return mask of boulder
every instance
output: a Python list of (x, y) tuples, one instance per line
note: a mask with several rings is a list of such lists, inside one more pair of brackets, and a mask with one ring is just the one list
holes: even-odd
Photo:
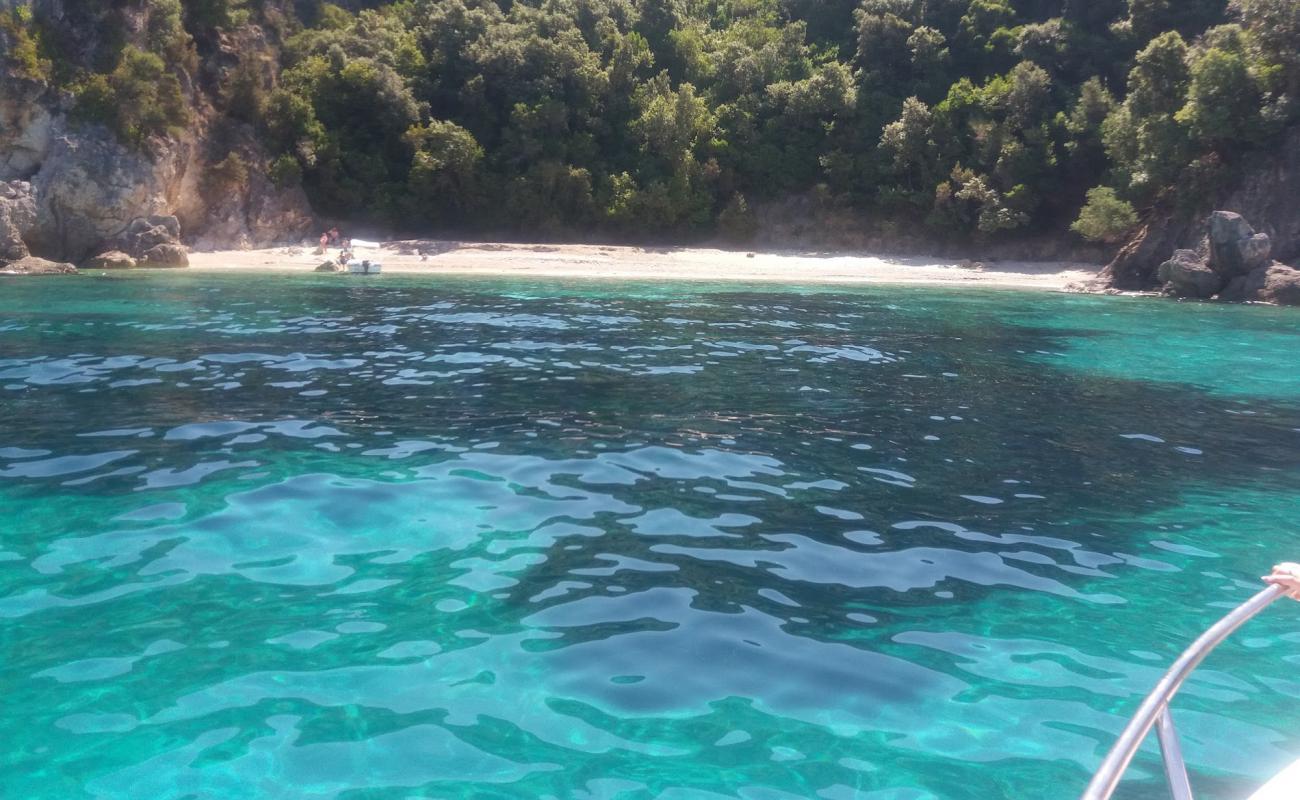
[(1171, 296), (1185, 298), (1206, 299), (1215, 295), (1224, 285), (1223, 277), (1210, 268), (1193, 250), (1176, 250), (1173, 257), (1159, 266), (1157, 273), (1158, 278), (1163, 285), (1162, 292)]
[(180, 245), (180, 224), (176, 217), (167, 215), (151, 215), (133, 219), (126, 228), (114, 241), (115, 248), (137, 258), (143, 258), (148, 251), (163, 245)]
[(1246, 275), (1233, 280), (1220, 296), (1222, 300), (1261, 302), (1283, 305), (1300, 305), (1300, 270), (1273, 261), (1269, 266), (1257, 269)]
[(344, 271), (344, 267), (333, 260), (322, 262), (322, 263), (314, 269), (315, 272), (333, 273), (342, 272)]
[(1212, 245), (1216, 243), (1230, 243), (1252, 236), (1255, 232), (1253, 228), (1242, 215), (1234, 212), (1218, 210), (1211, 213), (1209, 220), (1209, 236)]
[(131, 269), (137, 266), (137, 260), (124, 252), (112, 250), (93, 257), (83, 264), (83, 268), (90, 269)]
[(151, 248), (144, 253), (139, 263), (142, 267), (162, 268), (189, 267), (187, 250), (183, 246), (175, 244), (160, 244)]
[(1252, 274), (1238, 276), (1234, 278), (1221, 290), (1216, 299), (1229, 302), (1246, 302), (1252, 300), (1257, 288), (1252, 281)]
[(1237, 254), (1244, 270), (1248, 272), (1267, 267), (1272, 263), (1271, 258), (1272, 245), (1270, 237), (1264, 233), (1257, 233), (1250, 237), (1241, 239), (1236, 244)]
[(56, 262), (32, 256), (28, 256), (12, 262), (0, 269), (0, 274), (7, 275), (39, 275), (72, 274), (78, 273), (76, 267), (70, 263)]
[(1227, 281), (1269, 265), (1272, 248), (1270, 237), (1263, 233), (1256, 233), (1242, 215), (1226, 211), (1215, 211), (1210, 215), (1208, 226), (1209, 266)]
[(1267, 267), (1252, 273), (1252, 277), (1258, 275), (1257, 281), (1261, 284), (1257, 292), (1257, 298), (1262, 301), (1282, 305), (1295, 306), (1300, 305), (1300, 270), (1276, 262)]

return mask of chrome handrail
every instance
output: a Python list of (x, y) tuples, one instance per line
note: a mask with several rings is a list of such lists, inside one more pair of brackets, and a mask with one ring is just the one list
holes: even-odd
[(1207, 630), (1186, 650), (1181, 654), (1144, 700), (1094, 775), (1080, 800), (1108, 800), (1151, 728), (1158, 723), (1158, 734), (1168, 782), (1174, 800), (1192, 800), (1191, 791), (1168, 704), (1188, 676), (1210, 652), (1242, 625), (1284, 594), (1284, 588), (1274, 585), (1266, 588), (1226, 615)]

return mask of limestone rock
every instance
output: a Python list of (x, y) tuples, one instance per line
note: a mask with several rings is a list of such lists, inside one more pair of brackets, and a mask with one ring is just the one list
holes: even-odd
[(137, 260), (126, 253), (117, 250), (113, 250), (101, 254), (90, 259), (82, 267), (88, 269), (130, 269), (137, 267)]
[(1211, 213), (1209, 220), (1209, 235), (1212, 243), (1233, 242), (1252, 236), (1255, 232), (1253, 228), (1242, 215), (1234, 212), (1218, 210)]
[(335, 261), (331, 260), (322, 263), (317, 267), (315, 268), (315, 272), (334, 273), (344, 271), (344, 267)]
[[(73, 259), (83, 258), (127, 231), (137, 218), (165, 213), (171, 208), (194, 146), (190, 140), (159, 140), (146, 151), (129, 148), (119, 143), (107, 129), (93, 128), (63, 131), (55, 140), (40, 170), (31, 178), (38, 206), (38, 224), (26, 241), (33, 250)], [(118, 248), (138, 257), (128, 248)]]
[(314, 217), (305, 193), (300, 186), (280, 187), (271, 180), (265, 167), (268, 158), (254, 130), (249, 127), (229, 130), (225, 146), (232, 157), (237, 157), (248, 166), (246, 179), (240, 184), (226, 187), (224, 191), (211, 191), (212, 164), (201, 165), (187, 174), (181, 193), (183, 201), (177, 211), (187, 232), (195, 234), (193, 244), (198, 249), (228, 249), (241, 241), (253, 248), (296, 242), (316, 228)]
[(36, 205), (30, 184), (22, 181), (0, 182), (0, 262), (15, 261), (26, 257), (30, 254), (23, 238), (36, 224)]
[(1262, 284), (1257, 293), (1258, 299), (1265, 302), (1291, 306), (1300, 305), (1300, 270), (1278, 263), (1274, 263), (1268, 267), (1255, 271), (1251, 276), (1259, 275)]
[(1183, 298), (1207, 299), (1215, 295), (1224, 285), (1223, 277), (1210, 268), (1194, 251), (1182, 249), (1175, 252), (1173, 257), (1159, 266), (1157, 273), (1158, 278), (1163, 285), (1162, 291), (1168, 295)]
[(138, 264), (143, 267), (153, 267), (164, 268), (185, 267), (189, 266), (188, 254), (186, 248), (177, 244), (158, 244), (145, 252)]
[[(1212, 269), (1228, 280), (1239, 275), (1243, 275), (1262, 265), (1261, 263), (1249, 264), (1245, 257), (1246, 253), (1256, 254), (1262, 244), (1254, 240), (1256, 233), (1242, 215), (1227, 211), (1215, 211), (1210, 215), (1208, 240), (1210, 257), (1209, 264)], [(1262, 243), (1267, 245), (1266, 235)], [(1266, 254), (1263, 263), (1268, 263)], [(1252, 242), (1243, 246), (1243, 242)]]
[(143, 258), (147, 252), (161, 245), (180, 245), (180, 224), (176, 217), (168, 215), (151, 215), (132, 220), (125, 230), (114, 242), (117, 249), (137, 258)]
[(1300, 270), (1275, 262), (1268, 266), (1259, 268), (1246, 275), (1233, 280), (1219, 297), (1224, 300), (1262, 302), (1284, 305), (1300, 305)]
[(69, 263), (57, 262), (30, 256), (9, 263), (0, 271), (2, 275), (41, 275), (74, 274), (78, 271), (75, 266)]
[(1237, 254), (1244, 270), (1248, 272), (1264, 267), (1268, 267), (1271, 263), (1271, 257), (1272, 245), (1270, 237), (1264, 233), (1255, 233), (1252, 237), (1240, 239), (1236, 244)]
[(35, 82), (6, 73), (0, 93), (0, 181), (29, 177), (35, 173), (45, 158), (52, 144), (54, 119), (49, 108), (38, 100), (45, 87)]

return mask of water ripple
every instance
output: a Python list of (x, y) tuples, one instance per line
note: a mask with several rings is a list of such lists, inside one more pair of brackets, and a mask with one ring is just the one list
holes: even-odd
[[(1201, 390), (1097, 369), (1091, 346), (1130, 349), (1085, 324), (1100, 312), (1138, 332), (1156, 325), (1181, 342), (1174, 306), (1130, 306), (1113, 299), (916, 291), (740, 292), (721, 287), (557, 286), (259, 276), (259, 282), (181, 275), (19, 286), (0, 301), (0, 624), (7, 703), (0, 720), (11, 758), (0, 783), (14, 797), (484, 797), (946, 799), (1043, 796), (1045, 785), (1076, 793), (1135, 703), (1173, 654), (1285, 550), (1300, 463), (1293, 348), (1264, 351), (1276, 395)], [(1176, 711), (1202, 797), (1232, 797), (1300, 749), (1299, 735), (1271, 712), (1300, 698), (1286, 619), (1261, 618), (1190, 681)], [(1266, 345), (1300, 338), (1294, 319), (1244, 331)], [(1139, 757), (1136, 790), (1154, 792), (1155, 762)]]

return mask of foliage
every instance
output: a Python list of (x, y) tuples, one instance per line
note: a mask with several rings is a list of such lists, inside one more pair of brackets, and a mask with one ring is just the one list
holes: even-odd
[(188, 105), (211, 105), (220, 117), (250, 124), (261, 134), (277, 185), (302, 184), (319, 211), (418, 230), (439, 226), (557, 236), (601, 231), (626, 236), (744, 236), (758, 206), (794, 194), (821, 193), (837, 207), (944, 238), (1013, 236), (1022, 231), (1076, 229), (1112, 240), (1137, 207), (1174, 201), (1176, 184), (1216, 192), (1248, 152), (1271, 147), (1300, 116), (1300, 7), (1294, 0), (490, 0), (136, 0), (126, 3), (62, 0), (60, 17), (0, 12), (6, 70), (75, 90), (79, 117), (103, 122), (136, 144), (184, 124)]
[(718, 218), (718, 229), (721, 236), (730, 241), (737, 243), (744, 243), (753, 239), (758, 229), (758, 222), (754, 213), (750, 208), (743, 194), (735, 193), (721, 211)]
[(249, 172), (249, 165), (243, 157), (235, 152), (231, 152), (219, 161), (209, 166), (205, 174), (207, 189), (212, 192), (221, 193), (235, 190), (247, 184)]
[(42, 83), (48, 83), (53, 67), (52, 62), (41, 53), (36, 30), (32, 24), (31, 10), (23, 5), (10, 10), (0, 10), (0, 62), (9, 68), (15, 76)]
[(110, 73), (92, 75), (77, 91), (76, 114), (83, 120), (104, 123), (125, 141), (139, 145), (149, 137), (175, 132), (187, 123), (189, 114), (178, 79), (169, 72), (162, 58), (157, 55), (129, 46), (123, 50), (118, 66)]
[(282, 154), (272, 161), (268, 169), (268, 175), (273, 184), (279, 188), (288, 188), (298, 185), (302, 179), (302, 169), (297, 158), (287, 154)]
[(1092, 241), (1113, 242), (1119, 241), (1137, 225), (1138, 220), (1136, 212), (1130, 203), (1118, 197), (1114, 189), (1107, 187), (1097, 187), (1087, 191), (1087, 201), (1076, 220), (1070, 225), (1072, 230)]

